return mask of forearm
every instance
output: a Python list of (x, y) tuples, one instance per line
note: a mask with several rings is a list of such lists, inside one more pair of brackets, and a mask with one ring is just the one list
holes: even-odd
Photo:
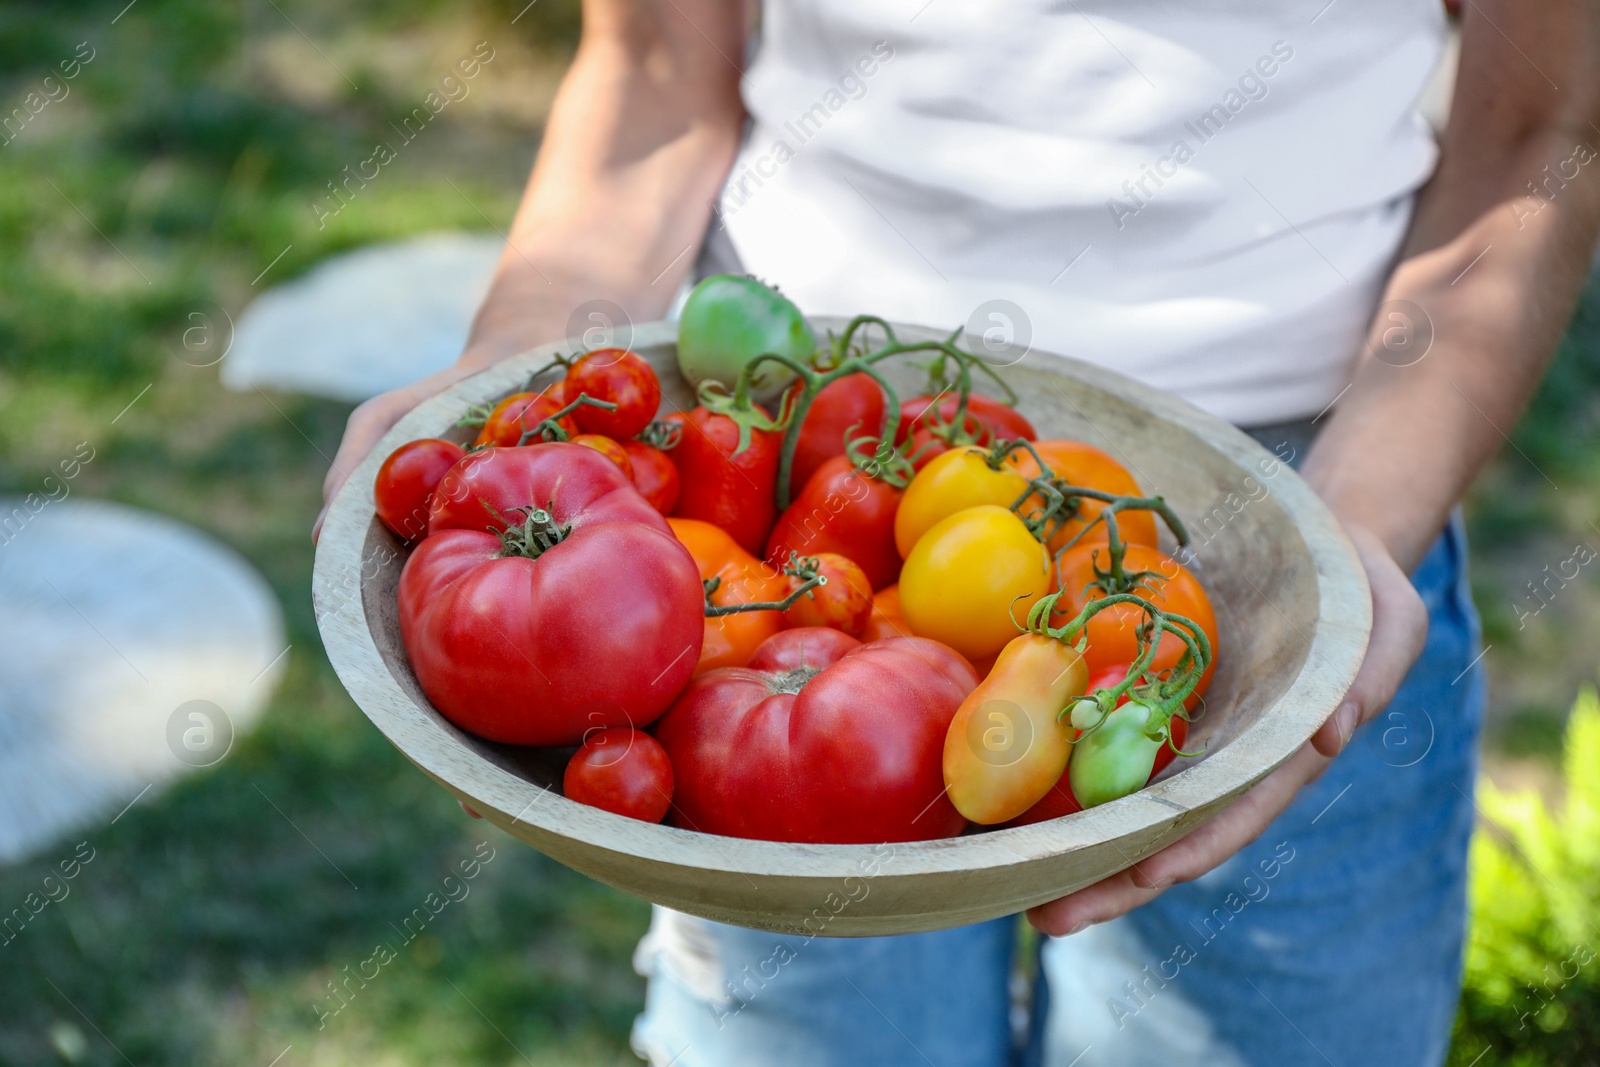
[(1426, 355), (1384, 346), (1383, 334), (1399, 325), (1380, 312), (1351, 385), (1337, 405), (1305, 466), (1306, 476), (1344, 521), (1371, 529), (1406, 570), (1415, 566), (1474, 477), (1503, 444), (1531, 394), (1567, 322), (1588, 271), (1600, 226), (1600, 138), (1586, 123), (1592, 104), (1569, 82), (1562, 106), (1532, 120), (1525, 115), (1486, 115), (1470, 84), (1457, 93), (1456, 110), (1462, 121), (1447, 134), (1437, 177), (1421, 196), (1405, 256), (1389, 281), (1383, 302), (1408, 301), (1426, 316), (1418, 325), (1434, 334)]
[(711, 214), (711, 203), (736, 153), (743, 116), (735, 65), (743, 49), (741, 5), (734, 0), (697, 0), (659, 6), (646, 0), (606, 0), (586, 4), (584, 37), (555, 102), (532, 177), (514, 222), (491, 289), (474, 323), (465, 361), (487, 362), (561, 335), (572, 312), (588, 300), (612, 301), (637, 322), (661, 317), (689, 268)]

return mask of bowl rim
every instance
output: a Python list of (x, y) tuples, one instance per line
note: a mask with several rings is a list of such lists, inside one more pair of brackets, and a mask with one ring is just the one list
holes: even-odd
[[(392, 450), (409, 440), (436, 435), (470, 405), (511, 392), (552, 355), (586, 347), (570, 339), (535, 347), (460, 380), (414, 407), (387, 432), (352, 472), (331, 503), (316, 549), (313, 576), (314, 611), (329, 660), (358, 707), (405, 756), (458, 797), (507, 830), (518, 825), (643, 861), (745, 876), (836, 879), (856, 874), (881, 854), (882, 845), (805, 844), (733, 838), (641, 822), (574, 802), (505, 769), (472, 748), (468, 737), (428, 705), (415, 703), (393, 676), (368, 627), (361, 577), (374, 512), (373, 485), (377, 469)], [(1003, 869), (1122, 839), (1153, 841), (1176, 819), (1203, 808), (1206, 819), (1293, 756), (1338, 705), (1363, 659), (1371, 629), (1370, 590), (1358, 555), (1336, 519), (1306, 483), (1285, 464), (1272, 493), (1301, 535), (1315, 569), (1320, 604), (1301, 672), (1276, 702), (1216, 753), (1127, 797), (1064, 818), (960, 837), (893, 844), (895, 877)], [(1246, 470), (1270, 453), (1239, 429), (1179, 398), (1109, 369), (1033, 348), (1027, 359), (1125, 401), (1194, 434)], [(658, 321), (634, 326), (628, 348), (676, 344), (677, 323)], [(949, 331), (893, 323), (901, 339), (945, 338)], [(850, 320), (843, 317), (808, 316), (814, 327), (838, 329)], [(1150, 848), (1122, 852), (1128, 867)]]

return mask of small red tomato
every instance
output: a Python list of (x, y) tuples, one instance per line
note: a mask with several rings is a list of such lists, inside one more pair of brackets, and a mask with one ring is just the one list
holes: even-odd
[(679, 494), (679, 473), (666, 452), (636, 439), (628, 439), (617, 442), (629, 457), (635, 487), (662, 515), (670, 515), (677, 502)]
[(676, 515), (709, 522), (726, 530), (748, 553), (761, 554), (776, 517), (775, 486), (783, 435), (775, 431), (752, 429), (744, 448), (740, 449), (740, 426), (727, 415), (712, 412), (703, 407), (696, 407), (684, 416), (682, 437), (670, 455), (680, 474), (680, 493)]
[[(815, 587), (802, 596), (783, 613), (786, 628), (827, 627), (860, 638), (865, 634), (873, 608), (872, 588), (861, 568), (848, 558), (834, 553), (822, 553), (816, 556), (818, 572), (827, 579), (825, 584)], [(801, 584), (798, 578), (789, 576), (790, 593)]]
[(569, 404), (581, 394), (617, 405), (615, 411), (586, 405), (573, 412), (579, 428), (586, 433), (594, 433), (620, 440), (635, 437), (654, 418), (661, 401), (661, 387), (655, 372), (645, 360), (626, 349), (606, 348), (589, 352), (574, 363), (568, 371), (564, 383)]
[[(511, 395), (499, 402), (491, 412), (474, 442), (475, 446), (515, 446), (521, 444), (523, 435), (567, 405), (561, 382), (556, 382), (539, 393), (524, 392)], [(570, 435), (578, 432), (577, 424), (568, 415), (557, 423)], [(536, 443), (532, 438), (528, 443)]]
[(666, 751), (656, 739), (647, 733), (630, 727), (613, 727), (595, 731), (587, 736), (566, 767), (563, 782), (563, 794), (569, 799), (620, 815), (658, 824), (669, 810), (674, 786), (672, 767)]
[(860, 469), (851, 458), (841, 455), (824, 460), (780, 517), (769, 536), (766, 559), (780, 568), (794, 551), (804, 557), (832, 551), (858, 563), (875, 589), (896, 583), (902, 562), (895, 543), (895, 517), (903, 492), (903, 479), (884, 480), (895, 476), (871, 459)]
[(382, 464), (375, 479), (374, 494), (377, 515), (386, 527), (404, 540), (417, 541), (427, 535), (429, 506), (433, 492), (445, 474), (465, 453), (460, 445), (442, 439), (429, 438), (411, 441), (400, 446)]
[(582, 433), (569, 438), (570, 442), (592, 448), (613, 461), (629, 478), (633, 481), (633, 469), (631, 459), (628, 453), (619, 442), (603, 435), (595, 433)]
[[(868, 436), (876, 437), (883, 432), (885, 396), (881, 387), (868, 374), (856, 373), (835, 380), (818, 392), (806, 412), (792, 458), (789, 483), (791, 500), (808, 483), (815, 472), (829, 458), (845, 454), (847, 437)], [(797, 393), (802, 384), (797, 382), (790, 390)]]

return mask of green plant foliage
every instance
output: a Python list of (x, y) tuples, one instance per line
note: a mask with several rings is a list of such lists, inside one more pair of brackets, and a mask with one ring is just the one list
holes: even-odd
[(1504, 792), (1485, 780), (1478, 785), (1478, 806), (1487, 823), (1475, 835), (1470, 856), (1471, 918), (1464, 989), (1451, 1060), (1452, 1065), (1539, 1067), (1591, 1062), (1600, 1045), (1600, 846), (1600, 700), (1593, 689), (1585, 689), (1574, 706), (1566, 729), (1563, 762), (1566, 797), (1558, 816), (1535, 791)]

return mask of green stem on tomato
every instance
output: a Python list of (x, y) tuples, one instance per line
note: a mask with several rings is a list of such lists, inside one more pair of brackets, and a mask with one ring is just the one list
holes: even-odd
[(704, 613), (707, 618), (717, 617), (746, 612), (766, 610), (784, 611), (814, 589), (827, 583), (827, 578), (818, 571), (819, 561), (814, 557), (800, 558), (797, 553), (791, 552), (790, 561), (781, 573), (800, 579), (802, 583), (795, 588), (781, 601), (722, 605), (714, 605), (709, 598), (720, 586), (720, 577), (714, 577), (703, 582), (705, 601)]
[(618, 405), (612, 402), (595, 399), (582, 392), (578, 397), (559, 410), (523, 432), (518, 439), (518, 446), (526, 444), (531, 437), (538, 436), (544, 442), (564, 442), (568, 440), (568, 434), (559, 424), (559, 420), (584, 406), (591, 406), (614, 412)]

